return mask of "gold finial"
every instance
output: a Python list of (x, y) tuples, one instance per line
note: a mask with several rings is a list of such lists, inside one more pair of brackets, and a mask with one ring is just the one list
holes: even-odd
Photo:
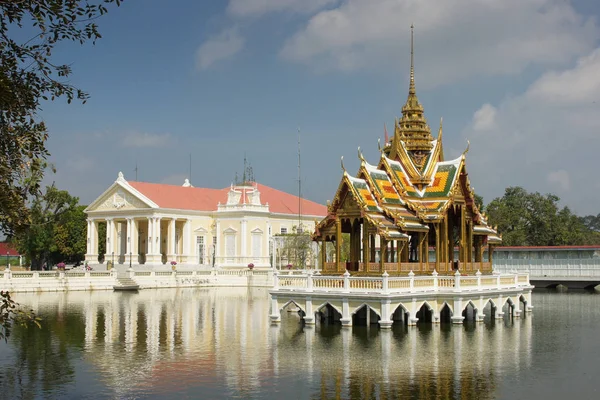
[(361, 161), (361, 163), (365, 163), (366, 162), (361, 152), (360, 145), (358, 148), (358, 156)]
[(411, 57), (410, 78), (410, 82), (409, 93), (411, 94), (415, 94), (416, 92), (415, 88), (414, 73), (414, 24), (411, 24)]
[(467, 140), (467, 147), (463, 153), (463, 157), (464, 155), (465, 157), (468, 152), (470, 148), (470, 142), (471, 141)]
[(441, 141), (442, 137), (442, 131), (443, 121), (443, 117), (441, 117), (440, 120), (440, 124), (438, 132), (438, 141)]

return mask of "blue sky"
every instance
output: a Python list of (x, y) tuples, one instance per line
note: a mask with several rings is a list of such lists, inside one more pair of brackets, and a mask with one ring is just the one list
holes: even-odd
[(410, 23), (415, 24), (415, 63), (417, 92), (434, 135), (443, 116), (445, 157), (458, 157), (470, 141), (467, 166), (472, 184), (486, 202), (502, 195), (507, 186), (521, 185), (530, 191), (556, 194), (579, 215), (600, 213), (600, 182), (595, 171), (600, 143), (600, 26), (598, 1), (518, 0), (279, 0), (126, 1), (98, 21), (103, 38), (94, 46), (60, 45), (54, 61), (73, 64), (72, 83), (89, 92), (92, 98), (84, 105), (59, 102), (44, 104), (42, 114), (50, 131), (49, 148), (58, 173), (48, 178), (87, 204), (103, 192), (122, 170), (126, 179), (134, 180), (136, 162), (139, 180), (179, 184), (189, 175), (189, 158), (192, 154), (192, 185), (202, 187), (225, 188), (242, 169), (245, 153), (259, 182), (295, 194), (297, 190), (297, 128), (301, 129), (303, 196), (322, 203), (333, 197), (341, 177), (340, 156), (351, 174), (358, 168), (357, 146), (373, 165), (378, 161), (377, 139), (383, 137), (384, 122), (390, 133), (408, 93)]

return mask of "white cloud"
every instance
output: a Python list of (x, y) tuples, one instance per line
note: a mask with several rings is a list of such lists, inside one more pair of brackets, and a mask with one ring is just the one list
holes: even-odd
[[(561, 71), (549, 72), (540, 77), (522, 94), (505, 100), (495, 107), (494, 127), (482, 135), (476, 132), (480, 120), (474, 115), (472, 124), (465, 130), (464, 135), (471, 139), (471, 150), (467, 161), (471, 180), (478, 189), (482, 189), (488, 201), (493, 197), (500, 196), (506, 186), (522, 186), (531, 191), (556, 194), (579, 214), (596, 214), (600, 196), (600, 186), (597, 182), (598, 149), (600, 149), (600, 103), (592, 103), (590, 99), (600, 99), (600, 87), (595, 76), (600, 69), (600, 47), (583, 56), (573, 68)], [(475, 113), (481, 117), (483, 107)], [(589, 82), (589, 87), (583, 88), (583, 82)]]
[(495, 127), (496, 108), (486, 102), (480, 109), (476, 111), (473, 117), (473, 129), (477, 131), (484, 131), (492, 129)]
[(313, 16), (306, 25), (286, 42), (280, 54), (286, 60), (307, 64), (316, 69), (353, 71), (362, 69), (389, 70), (409, 61), (409, 27), (414, 21), (415, 27), (417, 80), (429, 86), (450, 82), (476, 74), (485, 75), (518, 74), (530, 65), (561, 65), (590, 50), (600, 35), (594, 20), (579, 16), (568, 2), (553, 0), (508, 0), (496, 1), (444, 0), (417, 1), (409, 0), (343, 0), (337, 8), (322, 11)]
[(556, 186), (562, 191), (568, 191), (570, 188), (570, 179), (568, 171), (562, 170), (553, 171), (548, 174), (547, 179), (548, 183)]
[(196, 64), (199, 69), (206, 69), (215, 63), (224, 59), (231, 57), (240, 51), (244, 47), (245, 40), (239, 33), (236, 28), (230, 28), (223, 31), (217, 35), (210, 38), (206, 41), (198, 48), (196, 56)]
[(122, 146), (126, 147), (135, 148), (158, 148), (166, 146), (172, 141), (171, 135), (169, 133), (163, 134), (155, 134), (143, 132), (129, 132), (123, 136), (121, 142)]
[(302, 13), (311, 13), (338, 2), (338, 0), (230, 0), (227, 11), (231, 16), (239, 17), (260, 16), (269, 13), (286, 11)]

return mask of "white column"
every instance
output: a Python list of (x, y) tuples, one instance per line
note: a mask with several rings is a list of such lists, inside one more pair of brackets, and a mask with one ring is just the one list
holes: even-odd
[(114, 251), (114, 238), (114, 223), (111, 217), (105, 220), (107, 225), (106, 231), (107, 233), (106, 235), (107, 237), (106, 252), (108, 256), (111, 256)]
[(241, 221), (241, 250), (239, 255), (242, 257), (249, 257), (249, 255), (247, 252), (247, 220), (243, 219)]
[(133, 242), (132, 233), (133, 229), (132, 224), (132, 218), (126, 218), (126, 255), (128, 255), (133, 252)]
[(217, 221), (216, 224), (216, 231), (217, 243), (215, 251), (215, 257), (218, 258), (220, 257), (221, 238), (220, 231), (220, 221)]
[(87, 219), (87, 249), (86, 253), (89, 254), (93, 253), (92, 252), (92, 242), (91, 238), (92, 234), (92, 228), (91, 230), (92, 221), (91, 219)]
[(147, 245), (146, 254), (149, 255), (153, 254), (153, 248), (152, 244), (153, 244), (152, 240), (153, 236), (153, 226), (152, 224), (153, 218), (148, 217), (147, 220)]
[(176, 253), (176, 227), (175, 222), (177, 221), (173, 218), (170, 222), (168, 237), (168, 248), (167, 253), (170, 255), (175, 255)]
[(263, 252), (262, 256), (263, 256), (264, 263), (267, 264), (269, 263), (269, 255), (270, 243), (271, 235), (269, 235), (270, 223), (271, 222), (267, 222), (266, 225), (266, 231), (264, 235)]
[[(191, 234), (191, 219), (187, 219), (184, 226), (183, 233), (183, 254), (187, 259), (188, 257), (187, 262), (191, 262), (190, 258), (191, 256), (190, 252)], [(205, 243), (205, 246), (207, 246), (207, 243)]]
[(161, 253), (161, 218), (159, 217), (155, 217), (154, 220), (154, 232), (155, 230), (154, 239), (154, 254), (156, 255), (160, 255)]

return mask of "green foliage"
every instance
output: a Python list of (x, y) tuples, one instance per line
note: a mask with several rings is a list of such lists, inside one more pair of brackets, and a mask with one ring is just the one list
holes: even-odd
[(33, 311), (24, 309), (10, 297), (9, 291), (0, 291), (0, 340), (3, 340), (7, 341), (12, 329), (13, 325), (16, 325), (26, 327), (33, 325), (40, 327), (40, 318), (37, 317)]
[(583, 219), (573, 214), (568, 207), (559, 208), (559, 198), (551, 194), (529, 193), (521, 187), (509, 187), (502, 198), (496, 198), (486, 206), (486, 210), (491, 225), (496, 225), (503, 238), (503, 245), (510, 246), (548, 246), (598, 244), (598, 235), (585, 225)]
[[(78, 198), (72, 196), (66, 191), (59, 190), (53, 185), (46, 188), (46, 193), (34, 197), (30, 210), (31, 221), (27, 228), (18, 232), (15, 237), (16, 243), (19, 250), (31, 264), (32, 269), (41, 269), (43, 262), (79, 260), (85, 252), (85, 241), (87, 237), (85, 216), (81, 208), (78, 204)], [(80, 240), (84, 241), (82, 246)]]
[(64, 97), (70, 103), (74, 98), (86, 102), (88, 94), (70, 84), (68, 80), (72, 71), (68, 64), (56, 64), (51, 60), (55, 45), (64, 41), (82, 44), (89, 41), (94, 43), (100, 36), (96, 22), (99, 17), (107, 12), (106, 5), (110, 3), (120, 5), (121, 0), (44, 0), (4, 1), (0, 2), (0, 231), (9, 236), (27, 227), (31, 221), (30, 210), (27, 206), (28, 197), (38, 194), (44, 170), (43, 160), (49, 155), (45, 145), (48, 136), (46, 127), (37, 114), (43, 101)]
[(306, 267), (308, 261), (314, 259), (314, 251), (312, 245), (312, 241), (308, 232), (303, 232), (301, 233), (293, 233), (278, 235), (282, 243), (282, 246), (280, 252), (280, 257), (285, 260), (285, 264), (290, 263), (296, 268), (302, 269)]

